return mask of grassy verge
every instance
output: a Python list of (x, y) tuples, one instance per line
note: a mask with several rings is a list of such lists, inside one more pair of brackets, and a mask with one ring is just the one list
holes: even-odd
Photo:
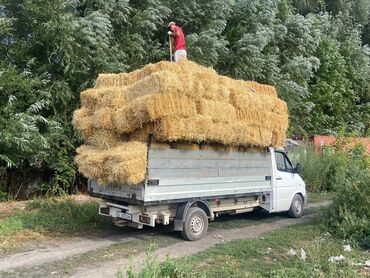
[(95, 201), (89, 201), (81, 204), (67, 197), (60, 199), (53, 199), (35, 200), (27, 202), (23, 210), (11, 214), (4, 218), (0, 219), (0, 253), (12, 252), (32, 242), (58, 237), (77, 235), (85, 233), (97, 233), (115, 229), (110, 219), (98, 215), (98, 203)]
[[(296, 225), (270, 233), (258, 238), (246, 240), (238, 240), (222, 244), (193, 256), (174, 261), (167, 261), (159, 266), (161, 272), (169, 277), (368, 277), (370, 270), (360, 265), (369, 259), (369, 253), (362, 250), (354, 249), (350, 252), (344, 252), (343, 247), (344, 242), (336, 240), (322, 230), (320, 225), (313, 223)], [(133, 273), (130, 277), (147, 277), (142, 273), (150, 273), (150, 269), (142, 269), (140, 273)], [(343, 255), (345, 259), (334, 263), (329, 261), (330, 257)], [(301, 248), (306, 252), (305, 260), (301, 259)], [(296, 255), (288, 254), (291, 249), (295, 251)], [(157, 269), (159, 265), (151, 264)], [(177, 276), (172, 276), (175, 272)]]
[(336, 193), (337, 192), (308, 192), (308, 202), (311, 203), (315, 203), (332, 200)]
[(181, 240), (179, 237), (168, 235), (157, 235), (146, 238), (142, 238), (141, 240), (136, 240), (115, 244), (111, 246), (87, 252), (81, 255), (70, 257), (64, 260), (51, 263), (46, 263), (41, 266), (17, 268), (10, 271), (6, 271), (0, 272), (0, 277), (6, 278), (17, 277), (37, 278), (40, 277), (65, 277), (76, 274), (76, 269), (83, 268), (98, 267), (105, 263), (125, 258), (131, 258), (136, 255), (144, 252), (147, 248), (149, 246), (165, 247)]

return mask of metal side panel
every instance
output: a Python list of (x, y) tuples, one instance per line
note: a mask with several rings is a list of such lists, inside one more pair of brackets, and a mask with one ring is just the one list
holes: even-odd
[(180, 150), (173, 149), (163, 150), (154, 150), (150, 149), (148, 157), (148, 180), (155, 180), (155, 183), (148, 184), (145, 190), (144, 198), (144, 202), (193, 198), (220, 197), (265, 192), (271, 192), (271, 183), (270, 178), (272, 174), (271, 159), (271, 154), (267, 152), (252, 153), (242, 152), (228, 152)]
[(194, 178), (244, 176), (254, 176), (258, 175), (263, 176), (271, 175), (271, 157), (269, 153), (265, 152), (252, 153), (242, 152), (228, 152), (179, 150), (175, 149), (161, 150), (154, 150), (150, 149), (148, 157), (148, 179), (177, 178), (183, 178), (192, 177)]
[(247, 177), (225, 177), (203, 178), (184, 178), (168, 179), (164, 178), (159, 180), (159, 185), (148, 185), (146, 188), (144, 198), (144, 202), (150, 202), (157, 201), (196, 198), (217, 197), (221, 197), (223, 198), (228, 196), (248, 194), (254, 193), (269, 192), (271, 191), (271, 180), (265, 180), (265, 176), (249, 176)]
[(143, 201), (144, 199), (144, 184), (140, 184), (134, 187), (132, 185), (131, 187), (126, 185), (114, 185), (116, 186), (106, 185), (102, 186), (97, 182), (93, 180), (89, 180), (88, 189), (89, 193), (94, 196), (95, 195), (101, 197), (107, 197), (128, 199), (138, 201)]

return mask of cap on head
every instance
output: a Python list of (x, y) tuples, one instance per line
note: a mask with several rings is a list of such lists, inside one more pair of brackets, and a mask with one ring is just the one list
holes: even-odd
[(168, 29), (171, 25), (175, 25), (176, 23), (172, 21), (168, 24), (167, 28), (168, 26)]

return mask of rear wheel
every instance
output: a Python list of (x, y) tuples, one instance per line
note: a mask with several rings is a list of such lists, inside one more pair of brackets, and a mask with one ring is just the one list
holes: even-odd
[(304, 205), (302, 197), (298, 194), (296, 194), (293, 199), (289, 210), (288, 212), (289, 216), (294, 218), (298, 218), (302, 216), (303, 212)]
[(183, 229), (183, 231), (181, 231), (182, 236), (186, 239), (190, 241), (195, 241), (200, 239), (207, 233), (208, 225), (208, 218), (206, 214), (201, 208), (197, 207), (190, 207), (187, 213)]

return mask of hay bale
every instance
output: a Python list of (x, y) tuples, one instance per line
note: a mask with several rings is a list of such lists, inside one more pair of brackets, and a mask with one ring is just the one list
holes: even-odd
[(182, 91), (182, 85), (177, 75), (172, 73), (168, 71), (159, 71), (161, 72), (156, 72), (139, 81), (128, 87), (125, 94), (125, 98), (128, 103), (136, 99), (147, 95), (158, 94), (162, 94), (180, 92)]
[(187, 97), (176, 92), (166, 95), (148, 95), (134, 100), (131, 104), (124, 108), (115, 111), (114, 120), (113, 118), (116, 129), (119, 133), (131, 133), (140, 128), (146, 123), (155, 121), (161, 118), (178, 116), (179, 117), (189, 117), (197, 114), (196, 103)]
[(100, 108), (94, 112), (93, 117), (93, 125), (96, 129), (115, 130), (115, 124), (113, 119), (114, 115), (114, 110), (107, 107), (102, 107), (104, 108)]
[(73, 116), (72, 123), (75, 128), (79, 131), (84, 138), (90, 137), (93, 132), (93, 118), (92, 111), (89, 109), (85, 108), (81, 108), (79, 109), (74, 111)]
[(140, 183), (145, 179), (147, 163), (147, 145), (141, 142), (137, 142), (128, 142), (122, 143), (116, 147), (110, 149), (105, 152), (107, 159), (105, 166), (106, 171), (109, 173), (107, 181), (109, 183), (124, 183), (130, 185), (135, 185)]
[(245, 82), (246, 86), (255, 92), (266, 95), (272, 97), (277, 97), (277, 93), (275, 87), (268, 85), (261, 84), (257, 82), (253, 81), (242, 81)]
[(228, 123), (236, 121), (237, 117), (236, 109), (231, 104), (218, 101), (217, 101), (202, 99), (199, 104), (199, 114), (210, 117), (214, 122), (221, 122)]
[[(256, 126), (243, 122), (237, 122), (229, 124), (218, 123), (213, 122), (210, 117), (196, 116), (197, 117), (185, 118), (165, 118), (156, 123), (153, 132), (155, 140), (166, 141), (178, 141), (201, 142), (216, 142), (225, 145), (244, 145), (267, 146), (272, 145), (272, 131), (261, 126)], [(276, 132), (276, 138), (275, 142), (281, 142), (284, 138), (284, 134)]]
[(130, 79), (130, 74), (128, 73), (122, 73), (118, 74), (99, 74), (97, 80), (96, 80), (94, 88), (97, 89), (112, 87), (120, 87), (127, 86), (131, 84), (136, 81)]
[(92, 135), (86, 139), (86, 143), (91, 146), (100, 148), (105, 149), (111, 148), (116, 146), (122, 141), (127, 141), (128, 138), (120, 136), (117, 134), (110, 131), (104, 130), (95, 130)]
[(105, 152), (98, 148), (86, 145), (82, 145), (76, 149), (77, 155), (75, 158), (75, 161), (78, 166), (79, 172), (83, 174), (86, 177), (97, 180), (100, 182), (107, 180), (108, 174), (105, 169), (105, 165), (106, 157)]
[(171, 149), (188, 150), (199, 150), (199, 144), (192, 143), (188, 142), (173, 142), (175, 143), (171, 143), (170, 146)]
[(146, 123), (148, 124), (144, 124), (143, 127), (129, 134), (128, 135), (129, 141), (135, 141), (144, 142), (148, 142), (149, 140), (149, 136), (153, 134), (154, 127), (154, 123)]
[(107, 150), (86, 145), (82, 146), (77, 149), (77, 155), (75, 159), (81, 173), (87, 177), (93, 179), (98, 180), (102, 185), (107, 184), (111, 184), (124, 183), (130, 185), (136, 185), (143, 181), (145, 178), (147, 163), (147, 144), (140, 142), (123, 142), (116, 146)]
[(161, 141), (182, 141), (199, 142), (206, 141), (209, 133), (208, 129), (212, 126), (212, 119), (208, 117), (202, 116), (196, 116), (189, 118), (165, 118), (155, 123), (153, 134), (155, 139)]
[(152, 149), (155, 150), (166, 150), (171, 148), (171, 145), (166, 143), (152, 143), (151, 146)]
[(82, 107), (94, 110), (95, 109), (106, 107), (115, 108), (122, 107), (126, 105), (125, 95), (126, 87), (109, 87), (111, 88), (90, 89), (84, 90), (86, 91), (81, 92), (80, 97)]

